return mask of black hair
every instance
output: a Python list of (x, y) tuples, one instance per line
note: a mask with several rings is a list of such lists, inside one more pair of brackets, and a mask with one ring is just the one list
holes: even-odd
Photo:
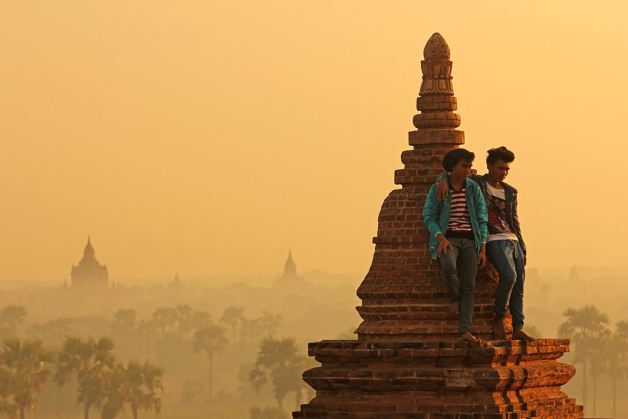
[(486, 160), (487, 164), (495, 164), (498, 160), (502, 160), (507, 163), (514, 161), (515, 157), (514, 153), (506, 148), (507, 147), (502, 146), (502, 147), (495, 148), (488, 150), (488, 154)]
[(465, 160), (469, 162), (473, 162), (475, 157), (474, 153), (462, 148), (460, 148), (450, 151), (444, 156), (442, 165), (446, 172), (451, 172), (460, 160)]

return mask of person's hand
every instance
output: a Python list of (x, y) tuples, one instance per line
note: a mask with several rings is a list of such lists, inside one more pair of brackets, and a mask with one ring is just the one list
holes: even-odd
[(486, 252), (485, 245), (486, 244), (482, 243), (480, 253), (478, 259), (479, 269), (483, 269), (486, 265)]
[(441, 201), (445, 199), (445, 197), (449, 195), (449, 192), (446, 179), (441, 179), (438, 183), (435, 195), (436, 195), (436, 200)]
[(442, 233), (437, 234), (437, 238), (439, 241), (439, 246), (437, 252), (439, 258), (444, 254), (446, 254), (448, 246), (452, 251), (454, 249), (453, 248), (451, 244), (442, 234)]
[(527, 266), (527, 255), (524, 254), (524, 266)]

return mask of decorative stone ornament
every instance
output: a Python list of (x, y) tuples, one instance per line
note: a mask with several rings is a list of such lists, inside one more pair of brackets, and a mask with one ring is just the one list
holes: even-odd
[(425, 60), (421, 62), (421, 66), (423, 74), (423, 79), (420, 91), (420, 95), (438, 94), (449, 95), (454, 95), (451, 79), (452, 61), (450, 61), (450, 52), (449, 47), (444, 39), (439, 33), (434, 33), (424, 48), (424, 56)]
[[(363, 321), (356, 331), (359, 340), (327, 340), (309, 344), (309, 352), (322, 366), (304, 372), (303, 378), (316, 392), (316, 396), (293, 414), (293, 418), (366, 419), (505, 419), (532, 418), (574, 419), (583, 417), (582, 407), (560, 390), (575, 374), (575, 368), (557, 361), (569, 348), (569, 340), (540, 339), (532, 343), (508, 340), (494, 341), (491, 324), (493, 303), (498, 276), (491, 264), (477, 276), (472, 334), (487, 342), (482, 348), (458, 340), (458, 319), (446, 313), (451, 299), (441, 276), (440, 263), (429, 254), (429, 231), (423, 226), (422, 211), (428, 191), (442, 171), (441, 161), (445, 154), (465, 143), (464, 133), (455, 129), (460, 125), (460, 117), (453, 112), (458, 108), (451, 82), (450, 50), (442, 36), (436, 32), (427, 42), (422, 63), (423, 81), (417, 103), (419, 114), (414, 117), (415, 131), (409, 132), (409, 143), (413, 148), (402, 153), (404, 168), (395, 172), (395, 182), (402, 188), (393, 190), (383, 203), (379, 217), (373, 262), (357, 293), (363, 303), (357, 309)], [(511, 318), (506, 317), (507, 329), (512, 333)]]

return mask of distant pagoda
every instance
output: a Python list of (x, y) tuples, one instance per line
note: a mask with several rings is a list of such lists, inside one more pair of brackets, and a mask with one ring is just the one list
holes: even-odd
[(77, 266), (73, 266), (71, 272), (71, 287), (81, 289), (99, 289), (108, 288), (108, 273), (106, 265), (101, 265), (95, 257), (95, 251), (88, 236), (88, 241), (84, 249), (83, 257)]
[(284, 271), (282, 276), (275, 281), (274, 286), (283, 287), (289, 287), (297, 285), (301, 285), (305, 282), (303, 278), (298, 275), (296, 265), (293, 259), (291, 254), (291, 250), (289, 250), (289, 254), (284, 266)]

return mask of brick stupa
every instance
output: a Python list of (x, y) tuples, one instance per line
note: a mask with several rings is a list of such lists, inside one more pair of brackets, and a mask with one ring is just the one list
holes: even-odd
[(474, 347), (458, 340), (458, 319), (446, 313), (451, 300), (441, 277), (440, 263), (432, 259), (428, 249), (429, 233), (423, 224), (422, 211), (427, 193), (442, 169), (441, 162), (445, 154), (465, 143), (464, 132), (457, 130), (461, 122), (452, 86), (450, 50), (442, 36), (436, 32), (426, 44), (422, 64), (423, 79), (417, 103), (419, 114), (414, 117), (415, 131), (409, 132), (409, 144), (414, 148), (403, 152), (401, 158), (405, 168), (395, 172), (395, 183), (402, 186), (389, 194), (381, 209), (372, 265), (357, 293), (363, 304), (357, 308), (363, 321), (356, 331), (359, 340), (326, 340), (309, 344), (309, 354), (323, 365), (305, 372), (302, 377), (316, 392), (316, 396), (299, 411), (293, 413), (293, 418), (392, 419), (448, 419), (583, 418), (582, 407), (560, 390), (575, 374), (575, 368), (557, 361), (569, 348), (569, 339), (540, 339), (533, 343), (507, 340), (495, 341), (492, 334), (491, 321), (497, 275), (491, 266), (478, 273), (472, 333), (487, 342), (485, 347)]

